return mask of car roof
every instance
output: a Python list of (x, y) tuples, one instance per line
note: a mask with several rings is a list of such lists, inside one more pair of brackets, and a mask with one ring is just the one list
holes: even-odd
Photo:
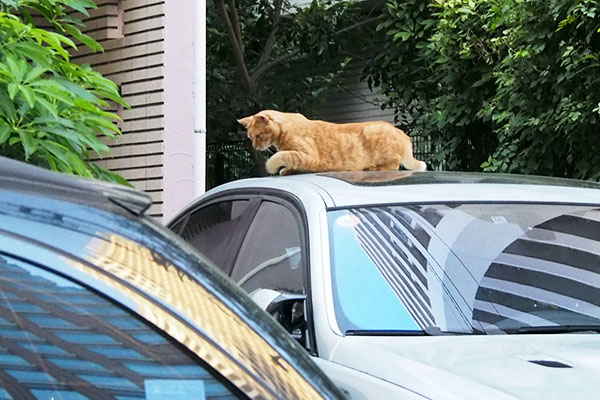
[(249, 188), (267, 188), (283, 190), (295, 194), (302, 199), (302, 193), (307, 191), (319, 193), (324, 200), (326, 207), (347, 207), (357, 205), (423, 202), (510, 201), (574, 203), (600, 203), (600, 183), (578, 180), (525, 175), (464, 172), (451, 172), (429, 171), (422, 172), (402, 171), (350, 171), (342, 172), (291, 175), (283, 177), (254, 178), (237, 181), (220, 186), (211, 193), (232, 189)]
[(86, 203), (104, 209), (113, 211), (124, 210), (137, 215), (142, 215), (152, 204), (151, 198), (147, 195), (125, 186), (53, 172), (49, 170), (0, 156), (0, 190), (15, 192), (24, 192), (71, 202)]

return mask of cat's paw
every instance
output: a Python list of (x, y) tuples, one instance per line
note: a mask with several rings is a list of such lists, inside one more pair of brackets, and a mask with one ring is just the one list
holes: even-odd
[(278, 173), (280, 169), (284, 166), (278, 161), (279, 157), (277, 157), (277, 154), (273, 156), (266, 162), (266, 169), (268, 173), (273, 175)]
[(279, 173), (282, 177), (283, 176), (295, 174), (298, 172), (289, 168), (285, 167), (286, 168), (282, 168)]
[(416, 170), (419, 171), (425, 171), (427, 170), (427, 166), (425, 162), (421, 161), (420, 162), (420, 167)]

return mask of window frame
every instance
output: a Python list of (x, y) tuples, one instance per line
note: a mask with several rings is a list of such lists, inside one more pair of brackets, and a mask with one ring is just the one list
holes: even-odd
[[(217, 203), (227, 201), (246, 200), (251, 202), (256, 199), (259, 203), (250, 223), (254, 220), (255, 216), (263, 201), (275, 202), (289, 210), (298, 224), (302, 257), (303, 281), (306, 293), (306, 299), (305, 303), (307, 322), (307, 340), (306, 350), (313, 356), (318, 356), (318, 349), (316, 339), (316, 332), (314, 323), (311, 278), (310, 247), (308, 221), (306, 212), (300, 199), (293, 194), (283, 190), (268, 188), (245, 188), (243, 189), (230, 189), (213, 194), (191, 206), (170, 222), (166, 227), (179, 227), (179, 232), (173, 231), (178, 234), (184, 230), (193, 213), (201, 209)], [(239, 248), (235, 249), (236, 254), (233, 260), (234, 265), (237, 260), (241, 246), (248, 233), (246, 230)], [(232, 273), (230, 269), (228, 276)]]
[[(248, 216), (248, 221), (246, 225), (246, 230), (252, 223), (260, 206), (261, 200), (256, 198), (230, 198), (226, 199), (217, 199), (201, 206), (195, 207), (182, 218), (169, 225), (169, 227), (173, 225), (180, 229), (172, 231), (181, 236), (194, 214), (208, 207), (222, 203), (240, 201), (247, 201), (248, 203), (247, 207), (250, 211), (251, 215)], [(246, 236), (243, 232), (236, 233), (236, 239), (238, 240), (237, 247), (232, 250), (232, 254), (223, 265), (217, 265), (222, 272), (229, 276), (230, 276)], [(201, 252), (203, 250), (196, 249)]]

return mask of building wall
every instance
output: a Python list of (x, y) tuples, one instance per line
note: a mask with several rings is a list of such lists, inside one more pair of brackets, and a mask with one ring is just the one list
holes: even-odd
[(117, 138), (116, 142), (108, 138), (101, 139), (112, 147), (112, 154), (98, 161), (99, 164), (121, 175), (138, 189), (147, 192), (154, 201), (149, 214), (158, 217), (162, 216), (163, 195), (164, 135), (164, 27), (165, 23), (164, 0), (97, 0), (98, 9), (91, 11), (89, 18), (85, 18), (86, 26), (85, 32), (94, 37), (105, 49), (104, 53), (95, 53), (84, 47), (73, 53), (72, 60), (80, 64), (88, 64), (118, 85), (125, 100), (131, 107), (129, 110), (118, 106), (116, 110), (122, 119), (119, 123), (123, 135)]
[(392, 109), (381, 110), (380, 104), (384, 99), (382, 95), (378, 94), (376, 89), (373, 91), (370, 90), (366, 81), (361, 81), (360, 78), (362, 73), (363, 65), (357, 62), (346, 71), (344, 77), (344, 91), (330, 96), (325, 103), (316, 110), (314, 117), (332, 122), (344, 123), (349, 122), (360, 122), (381, 120), (394, 123), (394, 113)]

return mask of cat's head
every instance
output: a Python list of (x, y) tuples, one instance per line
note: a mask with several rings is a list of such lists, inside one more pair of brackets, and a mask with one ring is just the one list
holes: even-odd
[(258, 150), (264, 150), (273, 145), (277, 146), (280, 132), (280, 127), (273, 116), (267, 111), (263, 111), (251, 116), (239, 119), (238, 122), (248, 129), (248, 137), (251, 141), (254, 148)]

